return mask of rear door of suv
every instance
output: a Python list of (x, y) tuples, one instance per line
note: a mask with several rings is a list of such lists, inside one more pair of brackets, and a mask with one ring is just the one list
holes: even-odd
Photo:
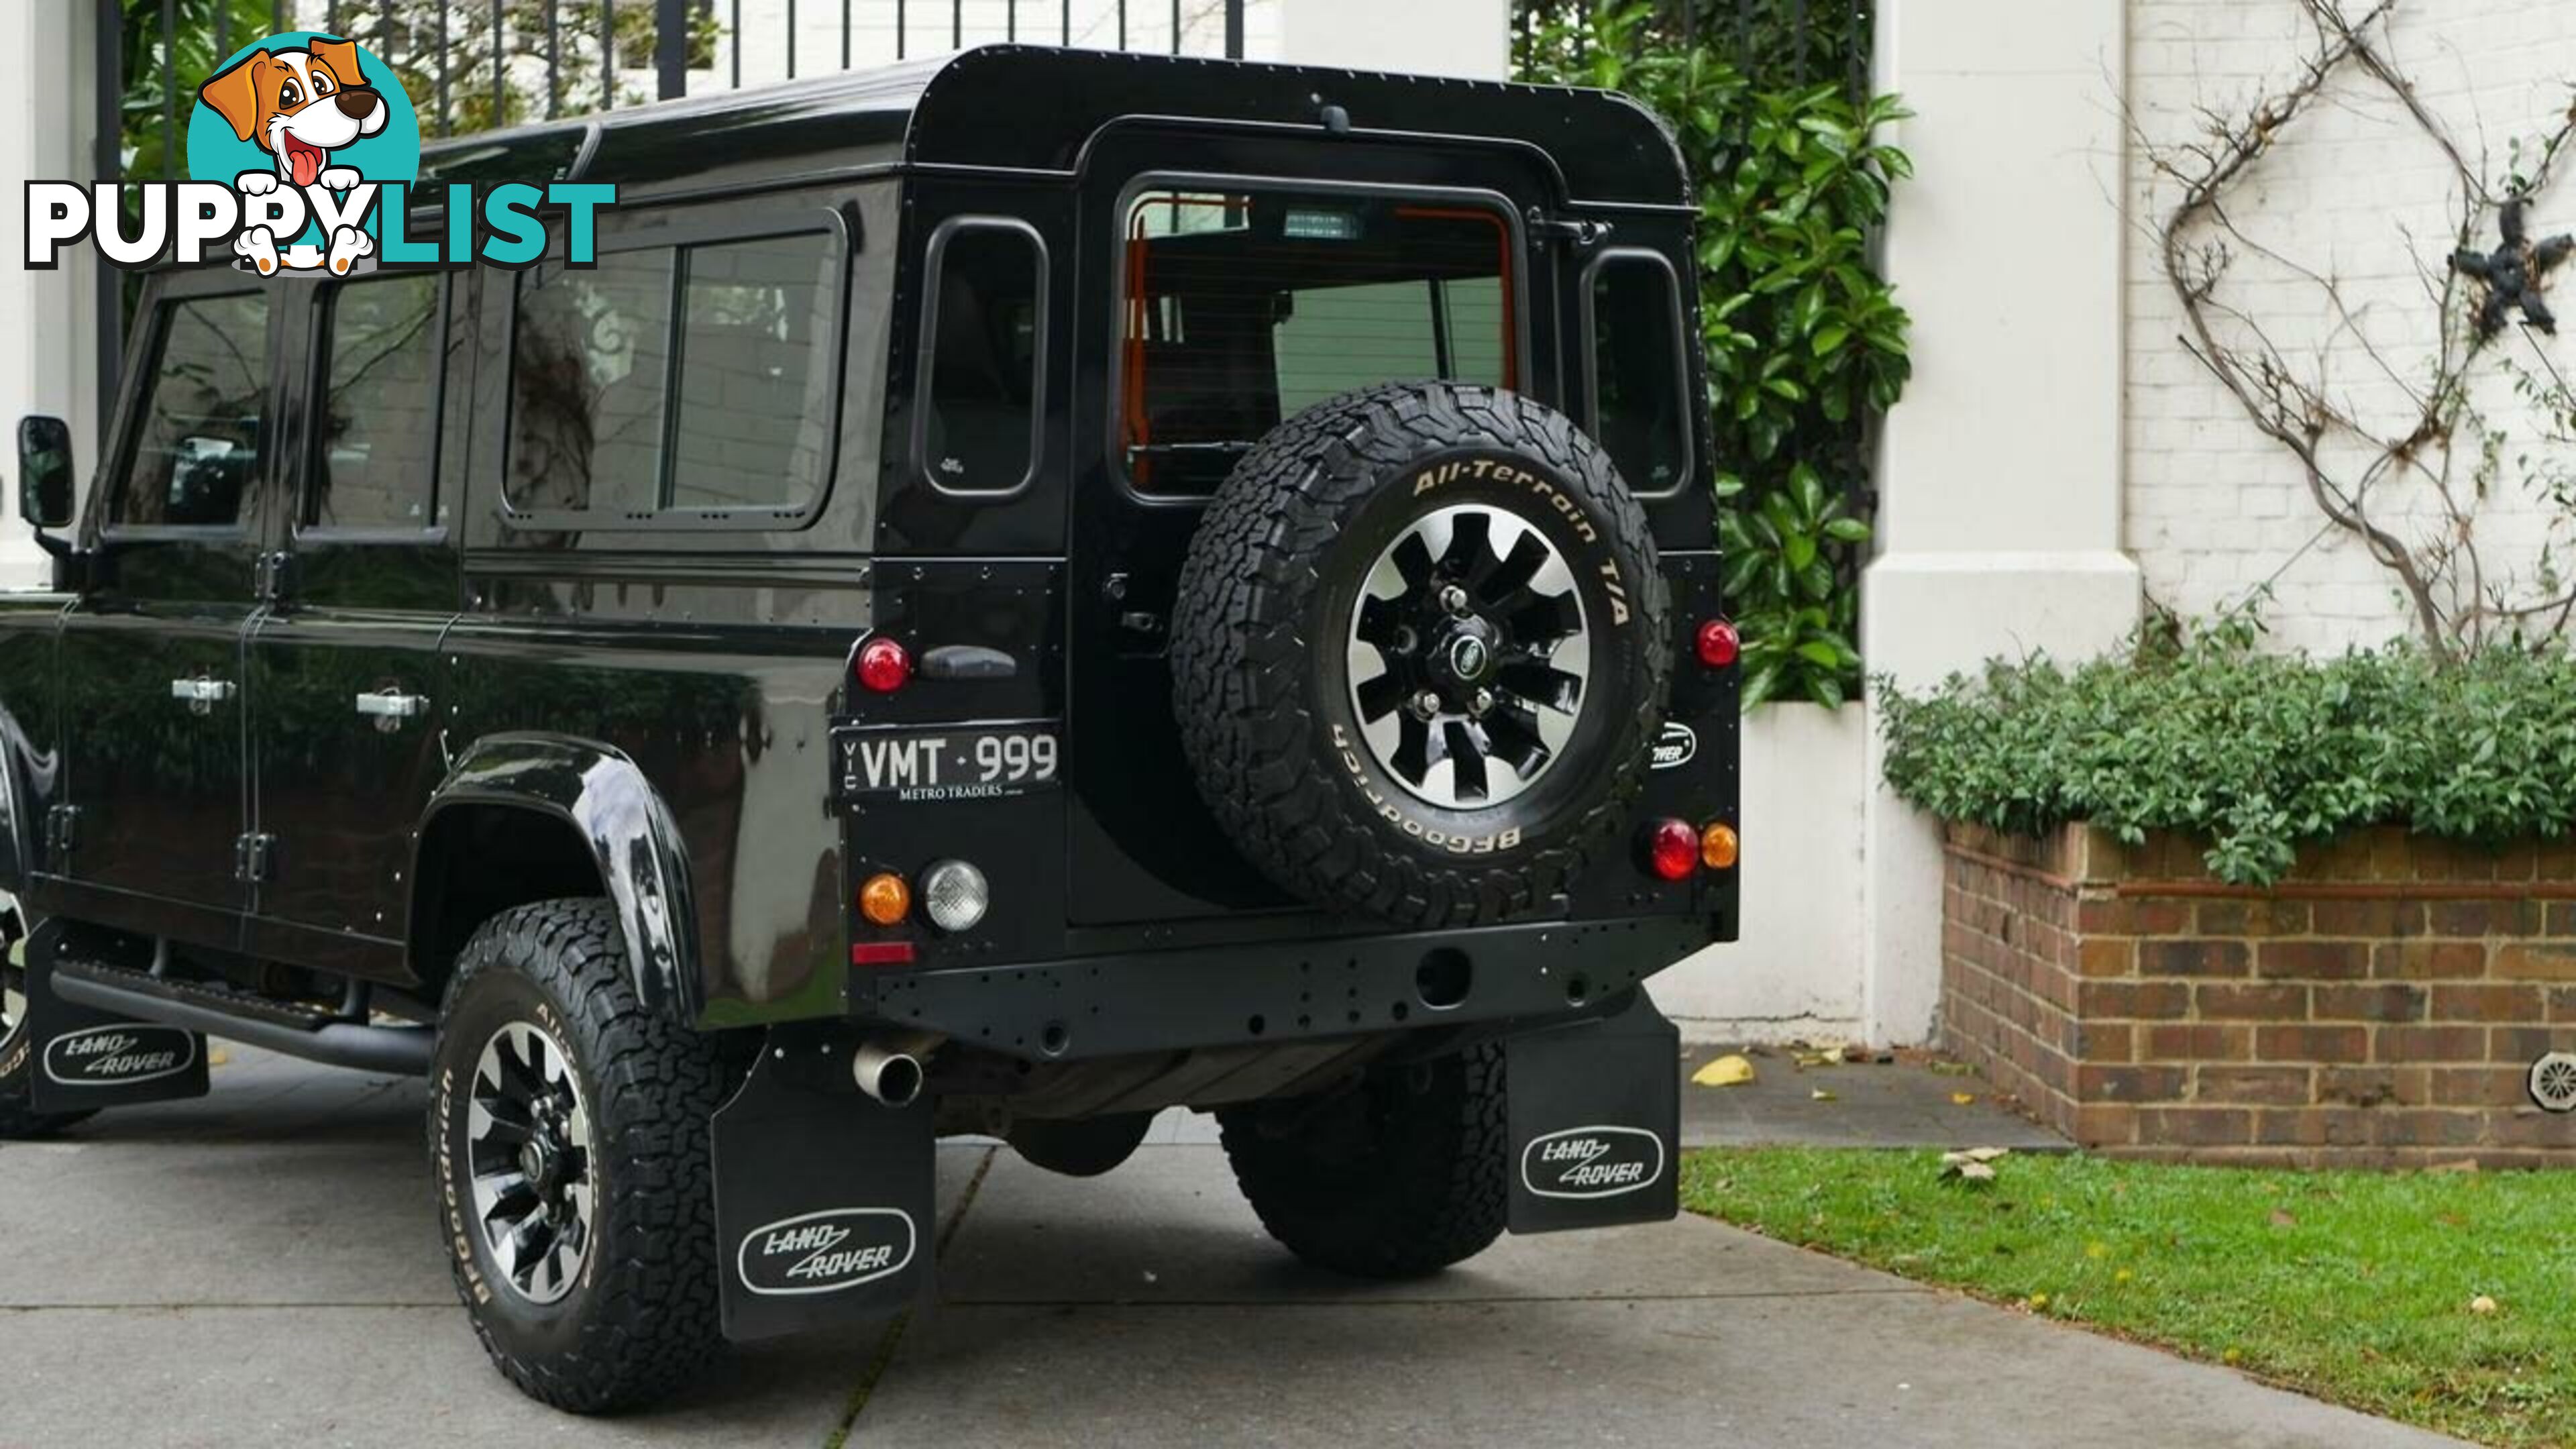
[(251, 699), (252, 837), (260, 858), (250, 949), (259, 955), (366, 977), (400, 979), (411, 831), (442, 774), (440, 640), (459, 609), (459, 566), (450, 530), (472, 361), (468, 272), (380, 272), (293, 293), (288, 327), (295, 339), (285, 500), (272, 526), (279, 555), (272, 605), (255, 621), (246, 650)]
[[(1529, 224), (1556, 204), (1550, 177), (1524, 153), (1457, 142), (1368, 147), (1303, 139), (1176, 133), (1143, 125), (1111, 128), (1092, 144), (1079, 195), (1084, 283), (1114, 290), (1117, 305), (1085, 311), (1075, 346), (1110, 365), (1076, 369), (1068, 587), (1070, 690), (1068, 853), (1074, 921), (1087, 927), (1221, 917), (1228, 935), (1315, 928), (1313, 919), (1242, 859), (1205, 808), (1181, 752), (1167, 653), (1179, 571), (1209, 496), (1249, 445), (1285, 418), (1344, 390), (1382, 381), (1436, 377), (1508, 388), (1561, 407), (1567, 390), (1552, 319), (1557, 286), (1551, 240)], [(1261, 909), (1291, 914), (1265, 928), (1240, 914)]]

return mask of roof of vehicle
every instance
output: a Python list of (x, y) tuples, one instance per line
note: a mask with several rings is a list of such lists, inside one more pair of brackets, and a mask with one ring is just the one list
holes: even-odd
[(1340, 107), (1356, 134), (1465, 137), (1535, 146), (1551, 158), (1573, 199), (1609, 203), (1679, 205), (1686, 195), (1680, 159), (1661, 123), (1645, 107), (1612, 92), (1124, 52), (1007, 45), (763, 87), (717, 93), (438, 142), (424, 150), (423, 181), (578, 179), (615, 182), (642, 195), (874, 164), (955, 165), (1071, 173), (1094, 132), (1120, 119), (1151, 117), (1322, 130), (1326, 106)]

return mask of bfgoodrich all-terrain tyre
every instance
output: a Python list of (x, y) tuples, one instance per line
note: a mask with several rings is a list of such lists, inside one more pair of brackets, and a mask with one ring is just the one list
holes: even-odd
[(1333, 1271), (1371, 1278), (1403, 1278), (1431, 1273), (1483, 1251), (1504, 1229), (1508, 1206), (1508, 1144), (1502, 1048), (1491, 1042), (1459, 1054), (1374, 1072), (1353, 1090), (1329, 1099), (1270, 1102), (1219, 1112), (1222, 1140), (1239, 1185), (1269, 1233), (1300, 1258)]
[(633, 990), (615, 917), (606, 900), (566, 899), (520, 906), (488, 920), (465, 947), (450, 985), (433, 1070), (431, 1153), (454, 1274), (478, 1335), (499, 1369), (534, 1398), (563, 1409), (593, 1413), (635, 1406), (675, 1388), (710, 1363), (720, 1348), (710, 1129), (726, 1075), (713, 1042), (642, 1008)]
[(1508, 391), (1440, 382), (1384, 384), (1324, 402), (1275, 428), (1232, 471), (1194, 537), (1180, 582), (1171, 660), (1184, 748), (1211, 811), (1246, 856), (1286, 889), (1325, 906), (1419, 929), (1465, 926), (1546, 908), (1616, 828), (1640, 788), (1663, 713), (1671, 661), (1667, 593), (1644, 516), (1603, 451), (1561, 415)]

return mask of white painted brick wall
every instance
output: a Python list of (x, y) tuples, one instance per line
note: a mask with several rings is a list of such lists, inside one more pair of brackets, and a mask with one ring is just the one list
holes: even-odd
[[(2154, 233), (2174, 198), (2133, 146), (2127, 176), (2133, 233), (2128, 252), (2125, 545), (2139, 558), (2152, 599), (2188, 614), (2207, 614), (2270, 581), (2275, 601), (2267, 613), (2280, 643), (2326, 650), (2387, 639), (2408, 629), (2410, 614), (2392, 578), (2347, 537), (2326, 529), (2293, 459), (2255, 431), (2234, 401), (2176, 341), (2185, 320), (2162, 275)], [(2449, 166), (2385, 90), (2349, 74), (2289, 127), (2232, 194), (2231, 213), (2260, 246), (2339, 280), (2357, 329), (2410, 381), (2429, 373), (2437, 325), (2419, 268), (2438, 268), (2449, 250), (2458, 194)], [(2576, 72), (2576, 36), (2565, 0), (2403, 0), (2395, 17), (2390, 52), (2470, 158), (2492, 178), (2505, 173), (2508, 140), (2541, 136), (2567, 109)], [(2132, 117), (2151, 146), (2194, 140), (2202, 108), (2240, 116), (2257, 96), (2285, 88), (2313, 44), (2295, 0), (2130, 0), (2129, 94)], [(2238, 247), (2225, 296), (2258, 317), (2285, 354), (2321, 367), (2335, 394), (2402, 433), (2403, 395), (2338, 324), (2322, 290), (2287, 267)], [(2484, 507), (2478, 533), (2488, 566), (2527, 574), (2544, 539), (2569, 531), (2517, 478), (2514, 455), (2535, 450), (2532, 422), (2500, 377), (2486, 376), (2473, 396), (2509, 435), (2504, 476)], [(2372, 495), (2373, 518), (2413, 537), (2439, 526), (2422, 485)], [(2576, 182), (2563, 181), (2542, 196), (2531, 221), (2540, 233), (2576, 229)], [(2567, 343), (2543, 343), (2559, 369), (2576, 375), (2576, 325)], [(2535, 366), (2530, 342), (2509, 336), (2504, 355)], [(2576, 288), (2561, 288), (2561, 310), (2576, 315)]]

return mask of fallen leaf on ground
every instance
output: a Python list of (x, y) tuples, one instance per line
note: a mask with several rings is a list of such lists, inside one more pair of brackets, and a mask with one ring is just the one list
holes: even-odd
[(1974, 1104), (1976, 1100), (1975, 1094), (1967, 1092), (1953, 1092), (1950, 1096), (1950, 1100), (1954, 1105), (1965, 1106)]
[(1811, 1100), (1822, 1102), (1829, 1102), (1838, 1100), (1837, 1094), (1828, 1089), (1818, 1088), (1811, 1091)]
[(1729, 1054), (1714, 1059), (1693, 1073), (1691, 1080), (1697, 1085), (1715, 1087), (1741, 1085), (1755, 1081), (1755, 1070), (1750, 1060), (1743, 1055)]
[(1992, 1182), (1997, 1175), (1991, 1161), (2004, 1154), (2001, 1149), (1978, 1149), (1966, 1152), (1945, 1152), (1941, 1159), (1943, 1177), (1954, 1176), (1970, 1182)]

